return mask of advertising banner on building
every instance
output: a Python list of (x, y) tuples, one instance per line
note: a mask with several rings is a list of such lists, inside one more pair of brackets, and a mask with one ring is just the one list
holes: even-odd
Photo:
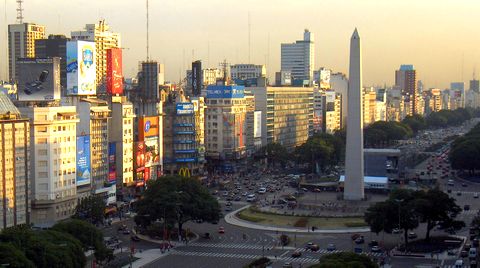
[(192, 92), (193, 96), (199, 96), (201, 95), (202, 83), (203, 85), (202, 66), (201, 61), (196, 61), (192, 63)]
[(145, 167), (149, 167), (157, 165), (160, 163), (158, 137), (151, 137), (145, 139)]
[(146, 137), (154, 137), (154, 136), (158, 137), (159, 133), (159, 117), (157, 116), (151, 116), (147, 117), (141, 117), (139, 118), (138, 131), (139, 139), (140, 141), (144, 141)]
[(116, 183), (116, 144), (115, 142), (111, 142), (109, 143), (108, 154), (108, 162), (109, 166), (108, 181), (110, 183)]
[(325, 89), (330, 89), (330, 84), (331, 70), (326, 69), (322, 69), (321, 71), (320, 69), (320, 88)]
[(187, 103), (177, 103), (176, 106), (176, 114), (179, 115), (190, 115), (194, 114), (194, 104), (189, 102), (185, 102)]
[(19, 101), (48, 101), (59, 100), (61, 96), (60, 89), (60, 57), (55, 57), (53, 58), (19, 58), (17, 61), (19, 73), (18, 78), (18, 90), (17, 92)]
[(67, 44), (67, 55), (66, 59), (67, 63), (67, 95), (96, 95), (96, 85), (95, 83), (96, 77), (95, 46), (95, 42), (79, 41), (69, 41)]
[(77, 171), (76, 182), (77, 186), (85, 185), (91, 183), (91, 165), (90, 158), (91, 160), (90, 151), (90, 136), (78, 136), (76, 141), (77, 143), (77, 160), (76, 167)]
[(207, 87), (207, 98), (243, 98), (244, 96), (244, 86), (235, 86), (215, 85), (211, 85)]
[(107, 93), (114, 95), (123, 95), (123, 83), (122, 60), (122, 48), (112, 48), (107, 50)]
[(135, 143), (135, 166), (134, 164), (136, 172), (142, 171), (144, 170), (145, 164), (145, 143), (142, 141), (140, 141)]

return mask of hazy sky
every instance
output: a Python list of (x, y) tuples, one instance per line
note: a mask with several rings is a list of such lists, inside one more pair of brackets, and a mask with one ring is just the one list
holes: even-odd
[[(480, 56), (480, 1), (476, 0), (150, 0), (150, 45), (151, 57), (166, 65), (166, 80), (177, 81), (180, 73), (189, 68), (192, 58), (203, 60), (205, 66), (215, 67), (224, 59), (231, 63), (246, 63), (248, 59), (248, 16), (250, 12), (251, 36), (251, 63), (268, 64), (267, 68), (271, 78), (280, 67), (280, 43), (293, 42), (302, 38), (304, 29), (308, 27), (315, 35), (316, 68), (323, 66), (341, 72), (348, 71), (349, 39), (354, 27), (358, 27), (362, 42), (364, 85), (392, 84), (394, 80), (394, 71), (401, 64), (414, 64), (419, 78), (424, 81), (427, 87), (448, 87), (450, 81), (461, 81), (463, 65), (463, 81), (469, 81)], [(69, 36), (71, 31), (83, 29), (85, 24), (94, 23), (103, 17), (110, 25), (112, 30), (121, 33), (124, 50), (124, 72), (127, 77), (137, 73), (138, 61), (146, 58), (145, 0), (24, 0), (24, 21), (47, 25), (47, 34), (65, 34)], [(0, 24), (3, 34), (0, 38), (0, 79), (6, 72), (6, 26), (4, 17)], [(15, 23), (15, 0), (0, 1), (2, 12), (6, 5), (7, 23)], [(480, 64), (476, 71), (480, 74)]]

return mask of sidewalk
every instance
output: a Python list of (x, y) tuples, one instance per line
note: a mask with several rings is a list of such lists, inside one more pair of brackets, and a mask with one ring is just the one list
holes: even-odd
[(167, 251), (164, 253), (160, 253), (162, 252), (158, 249), (151, 249), (147, 250), (143, 250), (142, 252), (138, 251), (134, 254), (134, 257), (139, 258), (139, 259), (133, 262), (131, 267), (130, 264), (123, 266), (123, 268), (131, 268), (129, 267), (135, 268), (139, 268), (152, 262), (153, 262), (158, 259), (168, 255), (173, 251)]
[(327, 234), (350, 233), (357, 233), (370, 232), (370, 228), (348, 228), (330, 229), (326, 229), (316, 228), (314, 232), (309, 228), (302, 228), (284, 227), (268, 226), (254, 223), (242, 220), (235, 216), (238, 212), (251, 206), (249, 205), (246, 206), (229, 213), (225, 217), (225, 221), (229, 224), (242, 227), (260, 230), (269, 231), (281, 232), (300, 233), (308, 233)]

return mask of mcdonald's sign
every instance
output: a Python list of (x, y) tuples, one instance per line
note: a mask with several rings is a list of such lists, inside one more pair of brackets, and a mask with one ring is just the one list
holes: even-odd
[(180, 176), (189, 178), (190, 176), (191, 178), (191, 174), (189, 169), (185, 167), (181, 168), (180, 167), (179, 174)]

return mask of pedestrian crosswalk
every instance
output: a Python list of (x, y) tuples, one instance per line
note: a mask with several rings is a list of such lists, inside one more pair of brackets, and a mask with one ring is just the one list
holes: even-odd
[[(205, 257), (229, 258), (254, 259), (262, 256), (260, 255), (249, 254), (233, 253), (229, 253), (207, 252), (202, 252), (182, 251), (175, 251), (170, 254), (186, 256)], [(318, 258), (314, 258), (302, 257), (299, 258), (289, 257), (269, 256), (265, 256), (273, 260), (278, 260), (287, 262), (306, 263), (313, 263), (318, 262)]]
[(253, 244), (235, 243), (237, 244), (229, 243), (206, 243), (194, 242), (188, 244), (189, 246), (204, 247), (219, 248), (240, 249), (249, 249), (258, 250), (264, 249), (266, 250), (268, 249), (272, 249), (276, 246), (273, 244), (263, 244), (265, 245), (259, 244)]

